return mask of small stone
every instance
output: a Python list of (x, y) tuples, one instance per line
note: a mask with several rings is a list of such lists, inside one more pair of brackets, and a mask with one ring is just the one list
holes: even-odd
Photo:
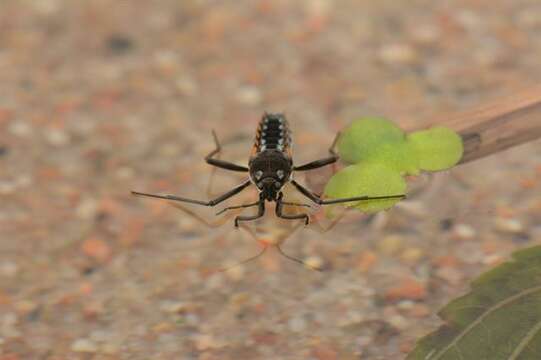
[(88, 353), (94, 353), (98, 351), (98, 347), (95, 343), (95, 342), (89, 339), (83, 338), (81, 338), (74, 341), (71, 346), (71, 350), (75, 352)]
[(422, 300), (427, 296), (427, 292), (426, 285), (419, 282), (413, 279), (406, 279), (399, 284), (395, 287), (389, 289), (386, 293), (386, 299), (390, 301), (394, 301), (402, 299), (418, 300)]
[(190, 96), (196, 95), (198, 91), (198, 86), (196, 82), (191, 79), (184, 77), (177, 79), (176, 83), (175, 83), (178, 90), (185, 95)]
[(65, 146), (70, 142), (70, 138), (67, 132), (61, 129), (52, 128), (46, 130), (44, 135), (49, 144), (53, 146), (60, 147)]
[(103, 240), (96, 238), (89, 238), (83, 242), (82, 246), (82, 250), (84, 254), (101, 262), (105, 262), (109, 260), (112, 254), (111, 247)]
[(105, 354), (112, 355), (113, 355), (119, 352), (120, 347), (116, 344), (110, 343), (106, 343), (101, 346), (101, 352)]
[(425, 204), (420, 201), (415, 201), (410, 200), (406, 201), (403, 201), (396, 204), (396, 206), (402, 210), (407, 214), (412, 216), (418, 219), (425, 219), (430, 216), (429, 212)]
[(418, 55), (414, 48), (407, 44), (389, 44), (382, 47), (379, 51), (379, 57), (385, 64), (390, 65), (410, 65), (416, 63), (418, 60)]
[(134, 177), (135, 173), (135, 171), (130, 167), (124, 166), (117, 169), (115, 175), (120, 179), (130, 179)]
[(15, 307), (17, 311), (21, 316), (25, 316), (32, 313), (33, 312), (37, 309), (38, 309), (38, 304), (35, 303), (29, 300), (21, 300), (15, 304)]
[(208, 334), (201, 334), (194, 336), (194, 340), (196, 348), (200, 351), (202, 351), (215, 348), (219, 348), (223, 346), (224, 346), (224, 344), (216, 339), (212, 335)]
[(360, 255), (357, 262), (357, 267), (362, 273), (369, 271), (376, 264), (378, 259), (377, 255), (374, 252), (366, 250), (368, 251), (363, 251)]
[(120, 55), (126, 53), (131, 50), (134, 46), (134, 42), (128, 37), (124, 35), (120, 34), (112, 34), (107, 41), (107, 45), (109, 49), (112, 53)]
[(186, 312), (190, 310), (191, 305), (189, 303), (183, 302), (170, 301), (166, 301), (161, 304), (160, 309), (163, 312), (173, 314), (181, 314)]
[(324, 263), (323, 259), (317, 256), (311, 256), (304, 260), (306, 267), (307, 267), (311, 269), (319, 270), (323, 269)]
[(6, 195), (14, 193), (17, 189), (17, 187), (15, 183), (11, 181), (0, 181), (0, 194)]
[(233, 265), (233, 266), (228, 269), (228, 270), (224, 272), (226, 276), (230, 279), (234, 281), (239, 281), (243, 278), (245, 273), (245, 269), (244, 266), (240, 265)]
[(452, 285), (458, 285), (462, 283), (464, 275), (456, 268), (452, 267), (440, 267), (442, 268), (438, 268), (435, 272), (435, 275), (441, 279)]
[(410, 310), (409, 308), (409, 313), (414, 317), (419, 318), (423, 318), (431, 315), (431, 309), (427, 306), (423, 304), (414, 304), (414, 305)]
[(0, 263), (0, 276), (9, 277), (13, 277), (17, 274), (19, 269), (16, 263), (11, 261), (6, 260)]
[(424, 25), (420, 24), (422, 25), (416, 26), (413, 30), (412, 35), (415, 42), (422, 45), (428, 46), (437, 43), (441, 35), (439, 30), (436, 26), (428, 25)]
[(5, 313), (0, 319), (0, 337), (9, 338), (15, 338), (20, 337), (21, 333), (16, 327), (18, 321), (18, 317), (16, 313)]
[(453, 234), (459, 239), (466, 240), (470, 240), (474, 238), (477, 234), (475, 229), (471, 226), (466, 224), (456, 224), (453, 228)]
[(253, 86), (244, 86), (237, 90), (236, 98), (239, 102), (245, 105), (254, 106), (259, 104), (262, 100), (262, 96), (261, 91), (257, 88)]
[(93, 219), (95, 216), (97, 212), (98, 206), (98, 201), (92, 198), (86, 198), (81, 201), (77, 207), (75, 211), (76, 215), (80, 218), (86, 220)]
[(386, 255), (393, 255), (397, 253), (400, 249), (402, 247), (403, 241), (403, 237), (399, 235), (393, 234), (395, 235), (389, 235), (383, 238), (378, 244), (378, 248), (381, 252), (382, 253)]
[(295, 332), (300, 333), (305, 331), (307, 326), (306, 321), (302, 316), (295, 316), (288, 321), (288, 326), (291, 331)]
[(486, 265), (495, 266), (503, 262), (505, 258), (498, 254), (492, 254), (483, 258), (482, 263)]
[(400, 257), (402, 261), (408, 264), (413, 265), (417, 263), (422, 259), (425, 254), (425, 252), (420, 248), (409, 248), (405, 250), (401, 253)]
[(522, 232), (524, 228), (520, 221), (516, 219), (498, 218), (495, 221), (495, 226), (496, 230), (501, 232), (503, 233), (507, 233), (514, 234)]
[(410, 325), (406, 318), (404, 316), (400, 315), (392, 315), (387, 321), (394, 327), (399, 330), (403, 330), (408, 328)]
[(33, 128), (27, 123), (19, 120), (14, 122), (8, 127), (8, 131), (15, 136), (24, 137), (31, 135), (33, 131)]

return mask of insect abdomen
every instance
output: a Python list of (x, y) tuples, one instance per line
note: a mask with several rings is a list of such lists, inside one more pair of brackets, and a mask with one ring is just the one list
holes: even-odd
[(274, 149), (283, 152), (289, 150), (291, 140), (290, 136), (290, 132), (287, 121), (283, 114), (265, 114), (259, 124), (257, 131), (254, 147), (257, 152)]

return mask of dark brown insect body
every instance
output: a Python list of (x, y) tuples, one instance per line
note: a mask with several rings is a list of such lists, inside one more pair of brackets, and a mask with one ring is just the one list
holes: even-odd
[(338, 137), (336, 137), (329, 150), (330, 156), (298, 166), (293, 165), (291, 146), (291, 133), (286, 119), (283, 114), (271, 114), (265, 113), (259, 123), (248, 167), (237, 165), (229, 162), (214, 158), (220, 151), (221, 147), (215, 133), (213, 132), (216, 148), (204, 159), (211, 165), (228, 170), (249, 173), (249, 178), (240, 185), (220, 196), (209, 201), (203, 201), (185, 198), (172, 195), (159, 195), (136, 192), (131, 192), (137, 195), (209, 206), (214, 206), (236, 195), (253, 183), (259, 191), (259, 199), (253, 203), (242, 205), (226, 207), (217, 214), (219, 214), (229, 210), (257, 206), (258, 210), (257, 214), (250, 216), (236, 216), (234, 226), (238, 226), (239, 222), (255, 220), (263, 216), (265, 212), (265, 201), (276, 202), (276, 215), (281, 218), (288, 219), (303, 219), (307, 225), (310, 217), (306, 214), (288, 215), (283, 213), (283, 207), (290, 205), (309, 207), (311, 205), (293, 203), (284, 201), (282, 189), (286, 183), (290, 183), (302, 194), (319, 205), (399, 198), (404, 198), (405, 195), (384, 196), (374, 197), (362, 196), (338, 199), (322, 199), (318, 196), (295, 181), (292, 176), (295, 171), (304, 171), (318, 168), (337, 162), (338, 156), (333, 149)]

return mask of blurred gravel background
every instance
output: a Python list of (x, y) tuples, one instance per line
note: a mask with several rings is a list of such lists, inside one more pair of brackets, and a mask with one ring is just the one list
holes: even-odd
[[(541, 145), (538, 141), (461, 167), (439, 176), (416, 197), (389, 212), (370, 218), (351, 218), (324, 235), (303, 228), (283, 245), (290, 254), (327, 268), (324, 273), (312, 272), (269, 251), (256, 262), (221, 273), (208, 272), (254, 255), (259, 248), (256, 242), (233, 228), (231, 221), (218, 229), (209, 229), (165, 203), (130, 197), (129, 189), (204, 197), (210, 169), (201, 158), (213, 148), (210, 130), (214, 128), (228, 145), (223, 157), (245, 163), (254, 129), (263, 111), (286, 111), (294, 131), (296, 162), (322, 157), (338, 128), (363, 115), (384, 115), (404, 124), (415, 124), (441, 114), (457, 111), (541, 82), (541, 4), (538, 0), (402, 1), (225, 1), (1, 0), (0, 5), (0, 359), (402, 359), (417, 338), (438, 327), (437, 309), (467, 289), (468, 280), (506, 258), (512, 250), (539, 242), (541, 234)], [(270, 212), (258, 229), (260, 237), (282, 237), (287, 229)], [(218, 171), (215, 193), (226, 189), (240, 178)], [(213, 211), (194, 209), (212, 219)]]

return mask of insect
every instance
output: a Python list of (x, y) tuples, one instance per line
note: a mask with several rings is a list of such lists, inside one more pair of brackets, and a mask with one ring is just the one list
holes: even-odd
[(284, 114), (278, 113), (264, 113), (258, 125), (250, 158), (247, 166), (238, 165), (215, 157), (221, 152), (221, 146), (215, 132), (212, 132), (216, 148), (205, 157), (205, 161), (210, 165), (230, 171), (248, 173), (248, 178), (238, 186), (215, 198), (207, 201), (193, 199), (171, 195), (160, 195), (131, 191), (135, 195), (156, 198), (213, 207), (238, 194), (251, 185), (255, 185), (259, 193), (259, 199), (252, 203), (227, 207), (217, 213), (220, 214), (228, 210), (252, 207), (257, 207), (257, 213), (249, 216), (237, 216), (234, 221), (234, 226), (238, 227), (240, 222), (253, 221), (264, 216), (266, 202), (276, 202), (275, 211), (277, 217), (290, 220), (304, 220), (306, 226), (310, 221), (309, 215), (305, 213), (291, 215), (284, 213), (284, 206), (295, 206), (310, 207), (310, 205), (288, 202), (283, 199), (283, 187), (288, 183), (292, 184), (300, 193), (318, 205), (324, 205), (353, 202), (405, 198), (405, 194), (385, 196), (362, 196), (334, 199), (324, 199), (295, 181), (293, 177), (294, 173), (315, 169), (332, 164), (338, 161), (339, 157), (334, 149), (339, 135), (338, 133), (330, 148), (328, 157), (317, 160), (298, 166), (293, 165), (291, 132)]

